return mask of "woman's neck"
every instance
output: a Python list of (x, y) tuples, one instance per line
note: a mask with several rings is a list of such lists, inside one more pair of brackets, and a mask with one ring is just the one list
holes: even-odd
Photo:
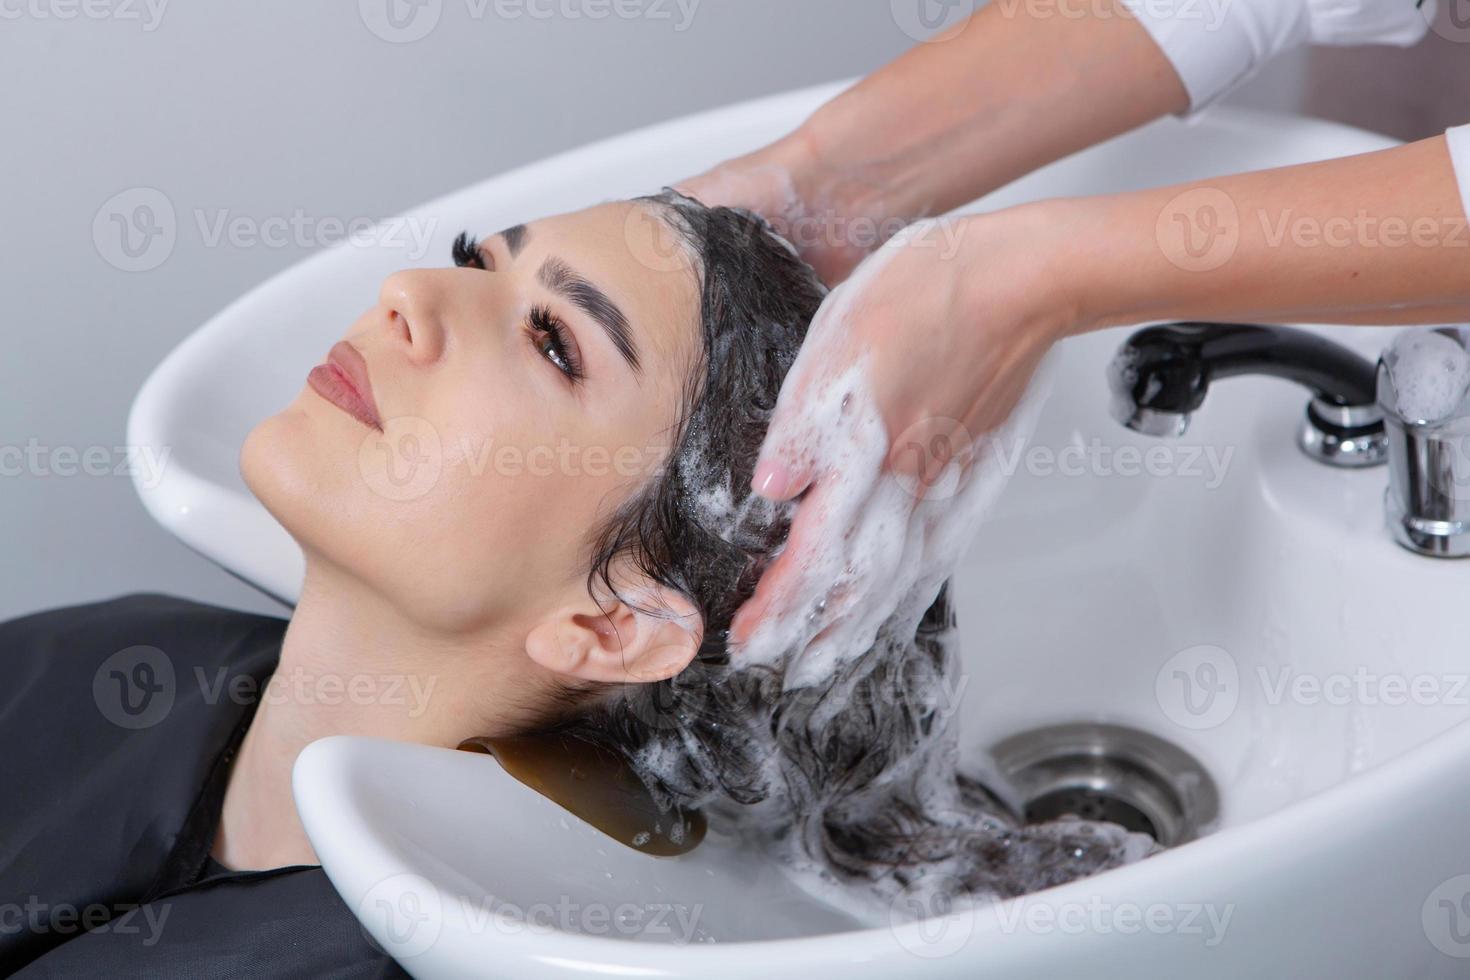
[(525, 706), (537, 702), (537, 689), (550, 682), (501, 630), (489, 625), (470, 636), (437, 636), (400, 617), (392, 606), (346, 578), (309, 564), (304, 587), (284, 636), (279, 666), (262, 690), (259, 705), (233, 762), (212, 853), (225, 866), (242, 870), (319, 863), (297, 815), (291, 790), (291, 771), (298, 754), (314, 740), (331, 735), (372, 736), (450, 748), (473, 736), (504, 734), (529, 727), (538, 721)]

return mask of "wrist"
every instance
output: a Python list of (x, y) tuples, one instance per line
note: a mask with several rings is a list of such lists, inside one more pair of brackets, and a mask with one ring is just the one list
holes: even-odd
[[(1039, 265), (1043, 267), (1057, 303), (1067, 311), (1060, 336), (1077, 335), (1136, 320), (1128, 296), (1130, 272), (1153, 260), (1151, 255), (1139, 255), (1136, 225), (1127, 209), (1119, 206), (1121, 198), (1099, 197), (1056, 198), (1037, 203), (1034, 220), (1042, 227)], [(1145, 247), (1154, 241), (1146, 238)], [(1147, 233), (1153, 234), (1152, 222)]]
[(788, 138), (787, 155), (795, 160), (800, 175), (795, 184), (810, 210), (851, 220), (862, 219), (878, 224), (892, 225), (884, 239), (903, 225), (928, 215), (902, 192), (904, 182), (898, 173), (892, 173), (892, 146), (885, 147), (889, 157), (873, 160), (874, 119), (865, 103), (869, 97), (858, 87), (844, 92), (819, 108)]
[(1095, 259), (1081, 240), (1085, 237), (1083, 218), (1088, 216), (1075, 199), (1050, 199), (959, 219), (967, 223), (963, 239), (969, 254), (963, 265), (977, 310), (996, 302), (997, 292), (1009, 296), (1024, 331), (1046, 345), (1071, 335), (1101, 327), (1095, 283), (1100, 274)]

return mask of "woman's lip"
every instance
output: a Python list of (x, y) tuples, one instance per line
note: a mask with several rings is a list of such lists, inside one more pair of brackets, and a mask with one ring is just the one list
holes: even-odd
[(321, 396), (364, 424), (380, 432), (384, 430), (374, 398), (365, 360), (357, 349), (344, 340), (333, 346), (325, 363), (312, 369), (308, 377), (308, 385)]

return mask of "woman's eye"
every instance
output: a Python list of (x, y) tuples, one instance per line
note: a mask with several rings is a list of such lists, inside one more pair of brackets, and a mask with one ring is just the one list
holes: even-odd
[(532, 309), (529, 319), (532, 343), (539, 353), (575, 382), (583, 378), (577, 351), (564, 324), (547, 309), (539, 306)]
[(461, 232), (456, 238), (452, 247), (452, 256), (454, 263), (457, 267), (468, 268), (485, 269), (484, 257), (479, 248), (479, 241), (467, 232)]

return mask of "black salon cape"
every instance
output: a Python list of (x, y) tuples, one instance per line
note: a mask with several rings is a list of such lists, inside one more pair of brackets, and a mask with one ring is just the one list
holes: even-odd
[(370, 940), (318, 865), (249, 872), (226, 871), (209, 859), (230, 761), (255, 710), (256, 697), (276, 666), (286, 622), (151, 593), (47, 611), (0, 624), (0, 894), (0, 977), (234, 978), (251, 977), (373, 978), (407, 976)]

